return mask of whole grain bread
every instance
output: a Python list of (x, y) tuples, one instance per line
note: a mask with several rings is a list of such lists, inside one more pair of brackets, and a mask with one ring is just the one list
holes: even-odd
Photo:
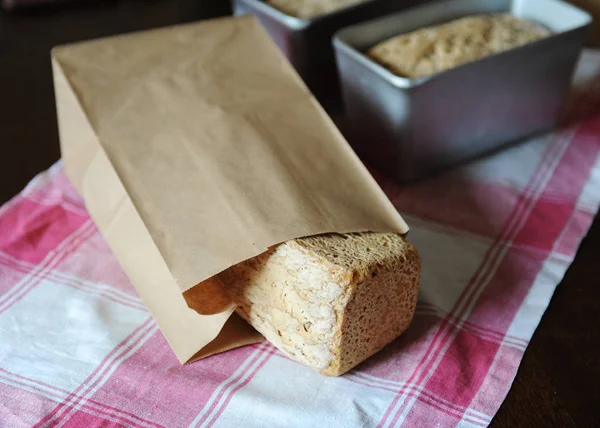
[(313, 18), (335, 12), (354, 5), (368, 1), (369, 0), (265, 0), (266, 3), (288, 15), (300, 18), (307, 19)]
[(538, 40), (550, 35), (550, 31), (539, 24), (507, 13), (468, 16), (440, 25), (422, 28), (412, 32), (399, 35), (381, 42), (370, 49), (366, 54), (371, 58), (399, 76), (411, 78), (420, 77), (436, 73)]
[(398, 235), (387, 233), (354, 233), (350, 234), (330, 234), (292, 240), (275, 247), (259, 256), (235, 266), (220, 274), (219, 278), (237, 305), (237, 312), (286, 355), (327, 375), (334, 376), (343, 374), (378, 351), (405, 331), (412, 319), (416, 305), (420, 275), (420, 258), (415, 248)]

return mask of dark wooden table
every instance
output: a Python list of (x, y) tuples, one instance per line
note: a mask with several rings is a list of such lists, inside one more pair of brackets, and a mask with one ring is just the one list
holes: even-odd
[[(222, 0), (108, 1), (89, 0), (84, 3), (69, 3), (55, 7), (46, 7), (15, 13), (0, 12), (0, 204), (17, 193), (37, 173), (47, 168), (59, 158), (59, 149), (49, 55), (51, 47), (57, 44), (166, 25), (227, 13), (228, 6)], [(514, 385), (492, 424), (496, 427), (591, 427), (600, 426), (600, 335), (598, 331), (600, 316), (600, 215), (581, 247), (574, 263), (557, 289), (550, 305), (526, 352)]]

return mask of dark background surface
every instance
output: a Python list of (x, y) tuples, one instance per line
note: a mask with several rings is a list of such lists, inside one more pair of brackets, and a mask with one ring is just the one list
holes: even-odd
[[(32, 177), (59, 159), (59, 149), (49, 52), (54, 45), (211, 17), (227, 13), (228, 5), (221, 0), (115, 1), (88, 0), (83, 3), (68, 3), (8, 13), (0, 10), (0, 205), (19, 192)], [(600, 427), (600, 336), (598, 332), (600, 312), (600, 215), (582, 245), (574, 263), (557, 289), (550, 305), (526, 352), (512, 389), (492, 423), (492, 427)]]

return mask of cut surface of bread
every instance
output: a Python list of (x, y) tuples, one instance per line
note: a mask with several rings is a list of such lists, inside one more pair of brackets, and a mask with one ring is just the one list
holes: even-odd
[(308, 19), (332, 13), (357, 4), (366, 2), (370, 0), (265, 0), (266, 3), (288, 15), (304, 19)]
[(388, 233), (354, 233), (350, 234), (330, 234), (297, 239), (281, 244), (254, 258), (231, 268), (218, 275), (237, 306), (237, 312), (286, 355), (327, 375), (336, 376), (343, 374), (378, 351), (405, 331), (412, 319), (416, 305), (420, 275), (420, 258), (416, 249), (399, 235)]
[(436, 73), (538, 40), (550, 35), (550, 31), (540, 24), (506, 13), (469, 16), (435, 26), (425, 27), (409, 33), (399, 35), (381, 42), (370, 49), (366, 54), (371, 58), (385, 67), (398, 76), (412, 78), (427, 76)]

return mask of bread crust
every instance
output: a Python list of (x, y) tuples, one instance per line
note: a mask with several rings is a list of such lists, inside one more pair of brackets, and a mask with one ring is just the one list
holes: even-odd
[(468, 16), (439, 25), (426, 27), (382, 41), (367, 51), (367, 55), (400, 77), (416, 78), (430, 75), (529, 43), (550, 35), (550, 31), (537, 23), (506, 13)]
[(266, 3), (288, 15), (304, 19), (309, 19), (335, 12), (354, 5), (365, 2), (370, 0), (265, 0)]

